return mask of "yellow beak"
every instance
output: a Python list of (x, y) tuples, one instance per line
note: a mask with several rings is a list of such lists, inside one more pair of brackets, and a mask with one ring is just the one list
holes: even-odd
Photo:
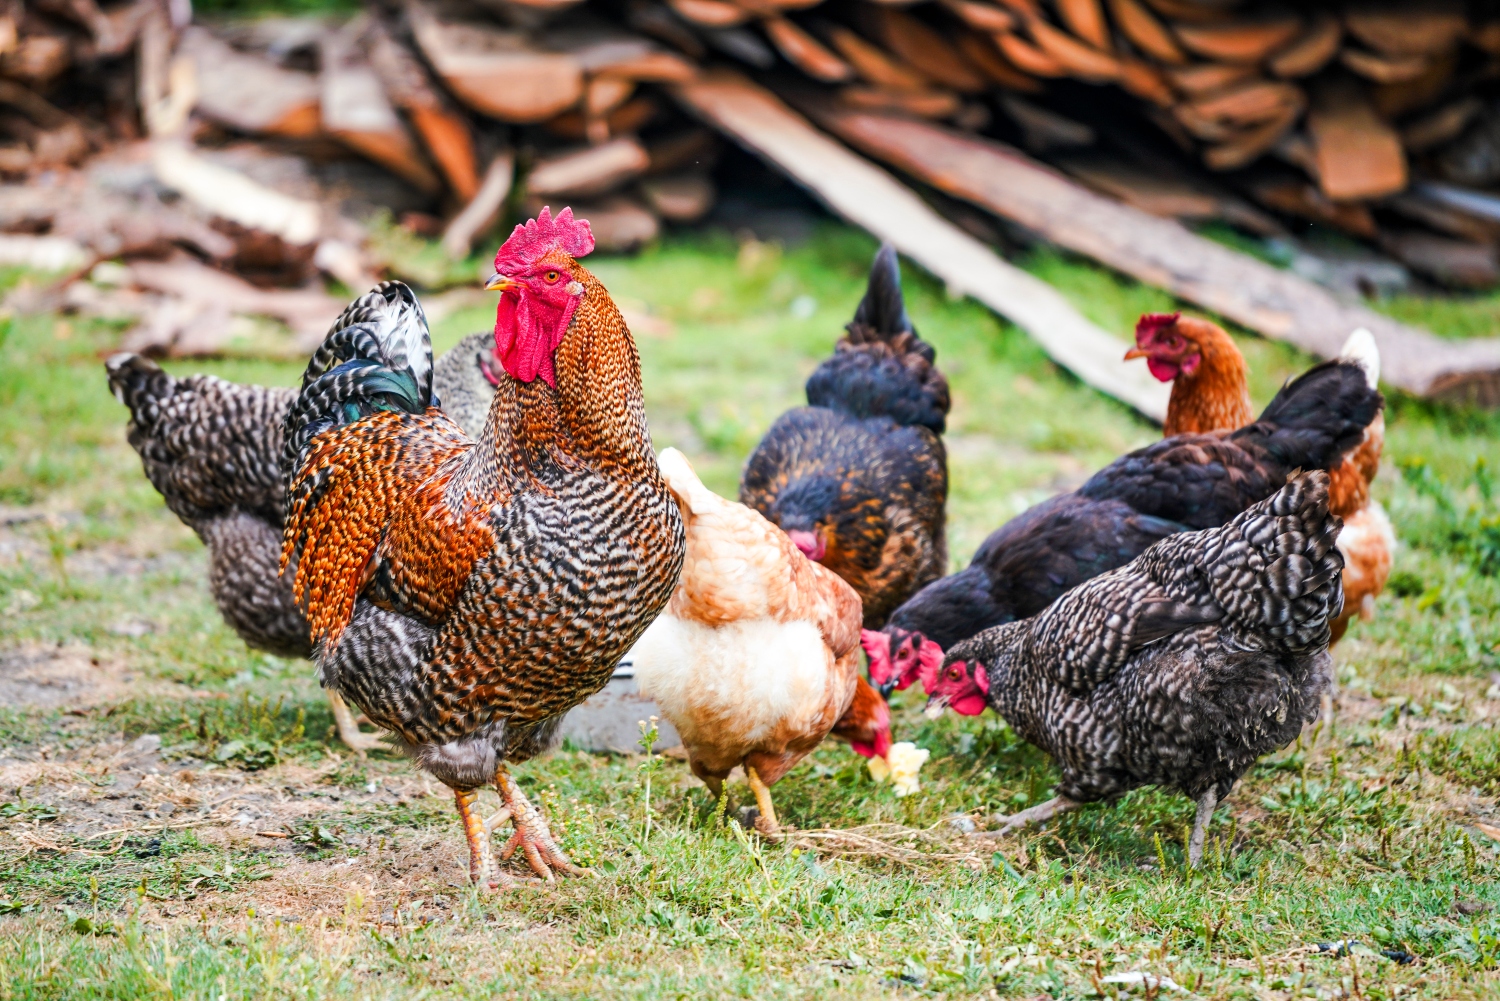
[(498, 272), (490, 277), (484, 286), (484, 290), (498, 290), (503, 292), (519, 288), (519, 283), (512, 279)]
[(1149, 353), (1137, 347), (1127, 351), (1123, 360), (1130, 360), (1149, 357)]

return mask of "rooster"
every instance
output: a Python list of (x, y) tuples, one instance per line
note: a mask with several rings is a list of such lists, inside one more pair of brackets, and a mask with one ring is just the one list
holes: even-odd
[[(1175, 314), (1143, 314), (1136, 328), (1137, 347), (1126, 353), (1125, 359), (1145, 358), (1153, 376), (1173, 384), (1163, 435), (1210, 432), (1241, 427), (1251, 419), (1246, 364), (1234, 341), (1216, 323)], [(1394, 530), (1381, 505), (1370, 497), (1370, 487), (1379, 467), (1384, 437), (1383, 412), (1369, 424), (1359, 445), (1331, 470), (1330, 506), (1345, 524), (1338, 543), (1346, 562), (1344, 574), (1345, 610), (1331, 626), (1334, 643), (1342, 637), (1353, 614), (1367, 620), (1373, 617), (1375, 601), (1389, 576), (1395, 544)], [(1372, 390), (1378, 384), (1380, 357), (1373, 336), (1362, 328), (1352, 332), (1340, 353), (1340, 359), (1362, 366)]]
[(863, 679), (858, 662), (861, 611), (859, 596), (839, 576), (807, 558), (786, 534), (752, 508), (721, 498), (704, 486), (680, 451), (668, 447), (658, 461), (686, 525), (687, 554), (681, 578), (666, 610), (647, 630), (634, 651), (636, 677), (643, 693), (652, 697), (681, 736), (693, 772), (720, 798), (724, 780), (735, 766), (742, 766), (757, 802), (761, 830), (773, 834), (779, 827), (769, 788), (831, 733), (850, 741), (863, 756), (885, 758), (891, 746), (888, 708)]
[(1190, 865), (1200, 864), (1205, 832), (1216, 806), (1261, 755), (1289, 744), (1316, 714), (1331, 674), (1330, 621), (1341, 609), (1339, 518), (1329, 512), (1329, 475), (1315, 470), (1292, 478), (1272, 496), (1251, 506), (1221, 527), (1180, 534), (1158, 543), (1127, 565), (1083, 583), (1034, 618), (991, 628), (953, 647), (928, 692), (933, 715), (947, 707), (971, 716), (992, 707), (1024, 738), (1052, 756), (1062, 773), (1055, 798), (1004, 819), (997, 836), (1148, 784), (1177, 789), (1198, 803), (1189, 849)]
[(1176, 435), (1119, 458), (1073, 493), (1051, 498), (1007, 523), (985, 540), (967, 569), (928, 585), (895, 611), (882, 632), (866, 632), (861, 640), (869, 656), (871, 681), (885, 693), (929, 677), (948, 647), (986, 628), (1035, 615), (1077, 584), (1125, 564), (1157, 542), (1176, 532), (1216, 527), (1280, 488), (1294, 469), (1330, 469), (1361, 442), (1384, 403), (1359, 364), (1336, 360), (1316, 366), (1284, 387), (1256, 421), (1234, 431)]
[(739, 499), (779, 526), (807, 556), (841, 576), (861, 597), (865, 627), (877, 629), (904, 599), (946, 571), (945, 508), (948, 487), (946, 453), (941, 439), (950, 403), (947, 381), (934, 364), (935, 349), (920, 339), (905, 312), (896, 252), (885, 244), (874, 259), (866, 293), (834, 354), (815, 370), (805, 386), (809, 405), (786, 412), (775, 422), (745, 464)]
[[(500, 859), (520, 849), (538, 876), (584, 872), (570, 861), (508, 770), (548, 748), (565, 713), (605, 685), (619, 660), (670, 599), (684, 558), (684, 526), (651, 450), (643, 403), (638, 354), (625, 322), (602, 284), (577, 261), (595, 247), (589, 226), (566, 209), (519, 224), (498, 252), (488, 288), (501, 291), (494, 336), (502, 372), (483, 430), (474, 440), (433, 404), (430, 344), (423, 310), (407, 285), (388, 281), (350, 305), (314, 355), (286, 423), (284, 463), (290, 488), (281, 565), (293, 576), (293, 594), (308, 619), (322, 682), (362, 709), (424, 770), (452, 788), (470, 849), (470, 878), (482, 887), (509, 884), (490, 851), (489, 829), (507, 817), (515, 830)], [(478, 789), (493, 783), (506, 807), (488, 823), (474, 812)]]
[[(108, 358), (106, 369), (111, 391), (131, 412), (126, 438), (141, 458), (147, 476), (174, 513), (197, 534), (209, 551), (209, 587), (223, 618), (248, 646), (280, 656), (310, 658), (313, 650), (307, 621), (292, 599), (290, 581), (278, 577), (286, 492), (281, 470), (282, 426), (297, 395), (296, 390), (233, 383), (205, 374), (176, 379), (143, 355), (124, 353)], [(470, 335), (436, 361), (432, 383), (446, 410), (471, 436), (480, 433), (493, 391), (488, 360), (494, 349), (493, 332)], [(379, 736), (362, 733), (351, 710), (331, 688), (327, 693), (340, 739), (359, 754), (385, 745)]]

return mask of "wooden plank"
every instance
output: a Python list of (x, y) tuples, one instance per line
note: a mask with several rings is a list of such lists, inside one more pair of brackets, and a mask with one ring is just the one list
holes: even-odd
[(1318, 179), (1325, 194), (1333, 200), (1352, 200), (1382, 197), (1404, 190), (1408, 180), (1406, 159), (1397, 132), (1379, 117), (1362, 89), (1350, 78), (1323, 80), (1315, 90), (1307, 124), (1315, 153)]
[(991, 249), (941, 217), (894, 177), (819, 131), (772, 94), (735, 73), (713, 72), (673, 90), (687, 108), (720, 128), (808, 188), (838, 214), (892, 244), (907, 257), (946, 282), (957, 293), (970, 295), (1026, 330), (1054, 360), (1088, 384), (1124, 402), (1157, 421), (1165, 417), (1166, 387), (1122, 360), (1125, 343), (1093, 325), (1051, 286), (1002, 260)]
[(1343, 304), (1320, 286), (1195, 234), (1180, 225), (1098, 195), (1007, 146), (926, 123), (828, 106), (816, 108), (817, 119), (850, 144), (945, 191), (1014, 221), (1049, 240), (1226, 317), (1243, 326), (1325, 358), (1337, 356), (1349, 332), (1361, 326), (1372, 331), (1380, 348), (1386, 381), (1414, 394), (1500, 405), (1500, 338), (1446, 341), (1360, 306)]

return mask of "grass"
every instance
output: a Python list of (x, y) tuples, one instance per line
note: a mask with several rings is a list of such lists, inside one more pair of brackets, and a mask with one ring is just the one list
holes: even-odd
[[(26, 315), (9, 320), (0, 349), (0, 503), (44, 515), (0, 531), (0, 682), (20, 657), (66, 658), (115, 680), (88, 709), (0, 704), (0, 998), (832, 997), (1115, 997), (1130, 990), (1110, 975), (1149, 970), (1206, 997), (1492, 997), (1500, 951), (1496, 844), (1484, 833), (1500, 791), (1500, 751), (1490, 673), (1500, 669), (1500, 581), (1484, 573), (1496, 514), (1477, 460), (1499, 463), (1500, 417), (1392, 398), (1385, 471), (1375, 485), (1405, 542), (1374, 622), (1357, 624), (1337, 652), (1344, 694), (1338, 719), (1253, 770), (1215, 817), (1219, 840), (1201, 873), (1184, 871), (1182, 844), (1191, 804), (1151, 789), (1061, 820), (1052, 830), (977, 849), (944, 822), (952, 815), (1014, 809), (1048, 795), (1056, 772), (996, 718), (924, 720), (910, 696), (896, 702), (899, 735), (933, 751), (918, 794), (899, 800), (841, 746), (823, 747), (776, 788), (778, 811), (799, 830), (865, 828), (896, 844), (898, 828), (933, 830), (915, 853), (857, 854), (846, 841), (773, 844), (713, 821), (707, 794), (678, 761), (561, 750), (518, 771), (598, 878), (486, 897), (464, 887), (461, 840), (447, 800), (400, 760), (342, 754), (308, 665), (249, 652), (221, 622), (206, 595), (204, 550), (145, 482), (99, 364), (120, 330), (74, 319)], [(792, 250), (715, 235), (672, 236), (638, 256), (591, 261), (636, 328), (654, 437), (687, 450), (713, 489), (732, 495), (741, 461), (826, 351), (857, 303), (873, 245), (862, 235), (831, 226)], [(1157, 433), (1057, 369), (1017, 330), (909, 272), (909, 310), (953, 383), (951, 534), (956, 565), (1001, 521)], [(1025, 264), (1122, 335), (1142, 310), (1175, 308), (1169, 297), (1060, 254), (1037, 254)], [(1238, 333), (1260, 402), (1309, 361), (1288, 348)], [(300, 375), (296, 365), (237, 359), (169, 366), (285, 385)], [(487, 307), (451, 313), (434, 332), (440, 349), (492, 321)], [(122, 742), (159, 735), (155, 772), (133, 767)], [(1429, 302), (1407, 317), (1437, 326), (1458, 307)]]

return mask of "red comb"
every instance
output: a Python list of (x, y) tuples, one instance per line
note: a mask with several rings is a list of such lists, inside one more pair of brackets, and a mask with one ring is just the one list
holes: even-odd
[(495, 271), (504, 274), (535, 262), (554, 249), (560, 249), (573, 258), (583, 257), (594, 249), (595, 242), (587, 220), (575, 220), (570, 207), (564, 208), (553, 218), (549, 207), (544, 207), (536, 218), (516, 227), (497, 253), (495, 260)]
[(1135, 332), (1138, 345), (1144, 339), (1149, 339), (1152, 334), (1161, 329), (1175, 324), (1181, 317), (1180, 311), (1171, 314), (1159, 313), (1147, 313), (1142, 315), (1138, 321)]

